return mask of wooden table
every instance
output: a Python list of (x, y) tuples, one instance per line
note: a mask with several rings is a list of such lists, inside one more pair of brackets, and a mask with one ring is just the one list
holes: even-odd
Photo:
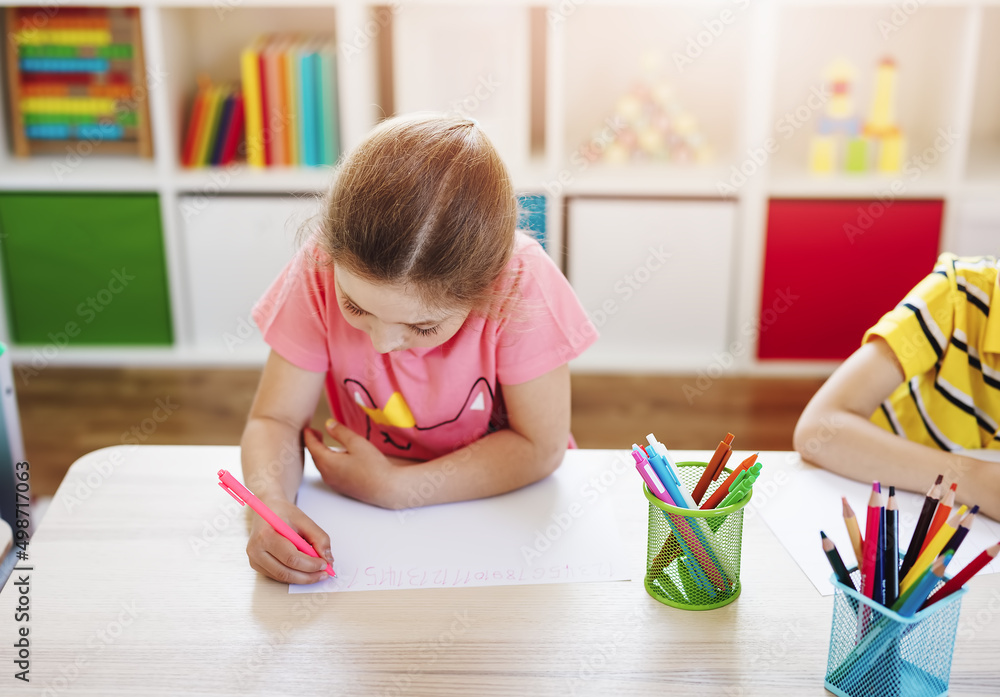
[[(91, 453), (72, 465), (30, 546), (30, 685), (14, 679), (15, 606), (19, 600), (16, 571), (0, 596), (0, 694), (5, 695), (418, 695), (741, 695), (794, 696), (822, 695), (833, 598), (820, 596), (757, 515), (748, 514), (744, 534), (741, 597), (729, 606), (709, 612), (680, 611), (653, 601), (642, 588), (646, 510), (635, 471), (623, 471), (602, 495), (613, 496), (634, 565), (633, 582), (289, 595), (286, 587), (252, 572), (246, 560), (247, 516), (215, 483), (218, 468), (240, 472), (238, 448), (210, 446), (120, 446)], [(951, 695), (1000, 695), (1000, 575), (975, 578), (965, 598), (951, 681)], [(760, 453), (769, 470), (795, 465), (797, 455), (786, 453)], [(581, 458), (614, 458), (614, 451), (571, 452), (564, 467)], [(676, 452), (678, 459), (706, 459), (708, 452)]]

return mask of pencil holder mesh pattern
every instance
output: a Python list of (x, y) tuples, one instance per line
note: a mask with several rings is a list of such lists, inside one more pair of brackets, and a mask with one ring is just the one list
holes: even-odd
[[(825, 682), (827, 690), (842, 697), (944, 697), (948, 692), (953, 653), (964, 588), (911, 617), (904, 617), (839, 583), (834, 576), (832, 580), (835, 590), (830, 647)], [(851, 578), (859, 588), (859, 573), (855, 569)]]
[[(752, 491), (740, 501), (727, 507), (707, 510), (689, 510), (665, 504), (654, 497), (644, 485), (644, 492), (649, 502), (648, 538), (645, 585), (647, 592), (658, 601), (681, 609), (704, 610), (720, 607), (734, 601), (741, 593), (740, 574), (741, 552), (744, 508), (752, 496)], [(689, 491), (695, 487), (707, 464), (703, 462), (677, 462), (681, 481)], [(706, 500), (731, 472), (727, 470), (710, 485), (702, 500)]]

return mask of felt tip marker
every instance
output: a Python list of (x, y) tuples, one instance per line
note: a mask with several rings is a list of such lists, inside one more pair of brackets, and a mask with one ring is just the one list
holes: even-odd
[[(655, 447), (650, 446), (645, 450), (648, 463), (652, 466), (653, 470), (665, 489), (672, 505), (682, 508), (686, 508), (681, 492), (679, 479), (677, 479), (670, 467), (668, 462)], [(633, 444), (633, 453), (637, 452), (638, 446)]]
[(635, 462), (636, 468), (652, 494), (658, 499), (673, 506), (673, 501), (668, 494), (666, 489), (641, 449), (637, 448), (631, 452)]
[(675, 506), (692, 509), (697, 509), (697, 505), (691, 495), (684, 486), (681, 480), (677, 467), (665, 446), (655, 438), (654, 434), (650, 433), (646, 437), (650, 447), (646, 450), (652, 449), (655, 453), (661, 457), (670, 473), (673, 482), (676, 486), (676, 493), (671, 488), (670, 483), (664, 480), (664, 484), (668, 489), (675, 501)]
[[(321, 558), (314, 548), (283, 520), (279, 517), (230, 473), (224, 469), (218, 471), (219, 485), (242, 505), (248, 505), (280, 534), (293, 543), (298, 550), (312, 557)], [(328, 563), (325, 570), (332, 577), (336, 577), (332, 564)]]

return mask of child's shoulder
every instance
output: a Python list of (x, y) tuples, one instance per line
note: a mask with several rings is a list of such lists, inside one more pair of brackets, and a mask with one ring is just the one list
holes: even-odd
[(970, 257), (963, 257), (950, 253), (944, 253), (939, 256), (932, 273), (925, 282), (930, 282), (956, 295), (973, 296), (987, 306), (994, 300), (994, 292), (1000, 272), (1000, 259), (992, 256)]
[(556, 279), (564, 279), (562, 272), (537, 240), (528, 233), (517, 231), (515, 238), (514, 251), (501, 280), (501, 284), (508, 286), (540, 285), (544, 288)]
[(1000, 258), (992, 256), (964, 257), (949, 253), (942, 253), (938, 258), (934, 268), (935, 273), (948, 276), (953, 282), (957, 277), (972, 278), (979, 282), (992, 284), (996, 279), (1000, 270)]
[(529, 232), (517, 231), (515, 238), (514, 252), (508, 266), (508, 271), (518, 271), (532, 273), (539, 273), (544, 276), (554, 273), (561, 276), (562, 274), (558, 267), (536, 238), (534, 238)]
[(513, 255), (506, 268), (494, 287), (502, 308), (501, 314), (508, 314), (516, 308), (518, 312), (532, 307), (548, 305), (559, 305), (569, 297), (575, 298), (567, 280), (559, 268), (537, 240), (528, 234), (518, 230), (516, 236)]
[(536, 238), (532, 236), (530, 232), (518, 230), (515, 235), (514, 258), (529, 256), (547, 256), (546, 252)]

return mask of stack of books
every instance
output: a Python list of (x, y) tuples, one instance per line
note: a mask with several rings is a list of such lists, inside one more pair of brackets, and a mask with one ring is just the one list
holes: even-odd
[(202, 79), (194, 101), (181, 155), (182, 164), (187, 167), (202, 167), (212, 165), (227, 165), (235, 161), (244, 130), (244, 97), (234, 84), (214, 85), (207, 79)]
[(258, 38), (241, 53), (241, 71), (245, 101), (247, 162), (251, 167), (333, 165), (340, 154), (335, 42), (330, 36), (264, 35)]

